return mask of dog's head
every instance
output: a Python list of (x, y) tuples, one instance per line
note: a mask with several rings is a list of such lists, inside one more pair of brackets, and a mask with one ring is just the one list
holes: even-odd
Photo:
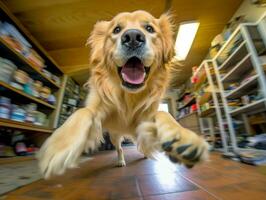
[(110, 21), (100, 21), (95, 25), (88, 42), (91, 47), (91, 61), (92, 65), (100, 65), (103, 67), (107, 67), (113, 76), (119, 80), (123, 89), (130, 92), (138, 92), (145, 88), (146, 82), (150, 80), (153, 73), (163, 67), (165, 63), (169, 61), (173, 54), (173, 34), (171, 21), (169, 14), (163, 14), (158, 20), (145, 11), (136, 11), (131, 13), (126, 12), (118, 14)]

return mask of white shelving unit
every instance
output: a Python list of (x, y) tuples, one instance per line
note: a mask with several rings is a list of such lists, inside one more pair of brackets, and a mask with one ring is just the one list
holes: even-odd
[[(261, 37), (264, 42), (264, 48), (266, 43), (266, 25), (265, 14), (264, 17), (256, 23), (246, 23), (240, 25), (222, 47), (213, 60), (216, 75), (221, 92), (221, 96), (226, 117), (230, 136), (231, 146), (234, 152), (238, 152), (242, 149), (238, 147), (236, 131), (234, 128), (234, 117), (241, 117), (245, 123), (245, 128), (248, 133), (248, 123), (247, 116), (250, 115), (266, 111), (266, 76), (260, 59), (255, 45), (256, 39), (254, 43), (254, 39), (249, 29), (256, 28), (261, 35)], [(239, 99), (246, 95), (253, 95), (253, 100), (242, 105), (242, 106), (235, 108), (228, 104), (233, 100)], [(227, 89), (235, 82), (241, 83), (238, 86), (232, 89)]]
[[(217, 84), (215, 80), (216, 79), (213, 69), (213, 60), (204, 60), (197, 70), (193, 76), (198, 78), (198, 83), (195, 83), (194, 91), (194, 95), (196, 96), (197, 107), (201, 131), (205, 135), (210, 136), (214, 142), (211, 146), (215, 149), (215, 140), (217, 132), (220, 135), (222, 143), (222, 148), (223, 152), (228, 153), (228, 148), (226, 134), (224, 126), (224, 121), (222, 116), (222, 112), (219, 101), (219, 93)], [(201, 106), (211, 101), (212, 101), (213, 105), (203, 111), (201, 110)], [(218, 130), (216, 130), (215, 125), (215, 121), (218, 126)], [(203, 94), (199, 95), (199, 91), (202, 90)]]

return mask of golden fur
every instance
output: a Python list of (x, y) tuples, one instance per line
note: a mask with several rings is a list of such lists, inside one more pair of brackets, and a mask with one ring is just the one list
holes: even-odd
[[(92, 68), (91, 77), (86, 85), (90, 88), (90, 92), (84, 108), (78, 110), (59, 128), (47, 140), (41, 149), (39, 154), (40, 166), (42, 172), (46, 178), (53, 174), (61, 174), (67, 168), (76, 166), (77, 160), (81, 153), (89, 149), (95, 149), (103, 139), (102, 136), (102, 127), (106, 129), (110, 132), (112, 142), (116, 147), (118, 154), (118, 166), (124, 166), (125, 162), (122, 149), (120, 144), (123, 136), (129, 136), (137, 142), (139, 148), (146, 156), (150, 156), (155, 151), (161, 151), (165, 150), (167, 155), (171, 158), (175, 158), (189, 166), (202, 159), (207, 156), (207, 145), (205, 141), (192, 132), (182, 127), (174, 120), (170, 114), (157, 111), (159, 103), (168, 85), (170, 73), (169, 65), (165, 64), (173, 57), (173, 27), (170, 14), (163, 14), (158, 20), (145, 11), (137, 11), (130, 13), (120, 13), (110, 21), (101, 21), (96, 24), (88, 40), (88, 44), (91, 48), (91, 53), (90, 60)], [(122, 63), (123, 57), (120, 56), (118, 41), (122, 33), (117, 35), (113, 35), (112, 31), (117, 24), (122, 24), (124, 29), (123, 31), (134, 28), (143, 32), (147, 40), (147, 56), (143, 59), (144, 64), (150, 68), (150, 73), (143, 87), (135, 91), (129, 90), (121, 85), (121, 80), (117, 72), (116, 64)], [(151, 34), (146, 31), (143, 26), (144, 22), (153, 26), (155, 33)], [(186, 155), (196, 149), (198, 158), (193, 160), (187, 158), (183, 155)], [(187, 144), (191, 145), (186, 151), (179, 154), (174, 149)], [(166, 149), (165, 146), (170, 143), (173, 150)]]

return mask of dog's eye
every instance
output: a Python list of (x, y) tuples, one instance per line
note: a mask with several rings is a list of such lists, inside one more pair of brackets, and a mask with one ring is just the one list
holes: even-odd
[(155, 32), (154, 29), (151, 25), (146, 25), (145, 28), (149, 33), (154, 33)]
[(113, 31), (114, 34), (118, 34), (121, 30), (121, 27), (120, 26), (116, 26)]

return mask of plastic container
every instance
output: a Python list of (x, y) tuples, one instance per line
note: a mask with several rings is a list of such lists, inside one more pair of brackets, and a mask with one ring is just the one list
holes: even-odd
[(10, 118), (11, 106), (10, 99), (5, 97), (0, 97), (0, 118), (8, 119)]
[(18, 105), (13, 104), (12, 107), (11, 120), (22, 122), (25, 122), (26, 118), (26, 111), (18, 106)]
[(0, 81), (2, 81), (8, 83), (10, 82), (14, 72), (17, 68), (10, 60), (0, 57)]

